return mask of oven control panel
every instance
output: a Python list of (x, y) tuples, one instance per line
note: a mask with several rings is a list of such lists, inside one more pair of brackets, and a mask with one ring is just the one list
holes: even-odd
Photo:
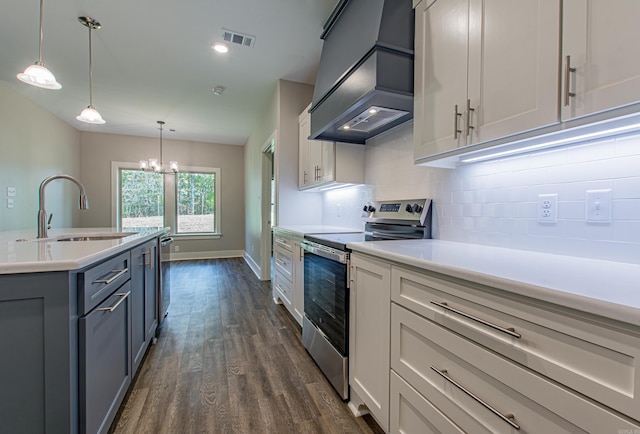
[(377, 202), (369, 202), (363, 205), (363, 217), (370, 219), (385, 219), (396, 220), (419, 221), (423, 226), (431, 207), (431, 199), (413, 199), (411, 200), (383, 201)]

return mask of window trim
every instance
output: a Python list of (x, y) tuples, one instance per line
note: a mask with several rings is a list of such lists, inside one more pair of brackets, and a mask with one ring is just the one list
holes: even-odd
[[(177, 186), (175, 175), (171, 173), (165, 174), (164, 179), (164, 225), (171, 228), (172, 236), (178, 238), (188, 240), (206, 240), (223, 238), (220, 201), (222, 188), (221, 168), (193, 166), (180, 166), (181, 172), (198, 173), (206, 173), (215, 174), (216, 178), (215, 190), (215, 222), (216, 232), (200, 233), (185, 233), (179, 234), (175, 233), (177, 226)], [(111, 161), (111, 226), (121, 230), (122, 228), (119, 216), (121, 212), (120, 169), (131, 170), (140, 170), (139, 163)]]

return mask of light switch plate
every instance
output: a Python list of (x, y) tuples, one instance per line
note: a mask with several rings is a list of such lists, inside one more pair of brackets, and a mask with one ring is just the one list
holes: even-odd
[(6, 205), (8, 209), (10, 209), (14, 208), (14, 199), (12, 198), (7, 198), (6, 201)]
[(610, 189), (606, 189), (602, 190), (590, 190), (586, 192), (586, 222), (611, 223), (611, 199), (612, 193)]
[(7, 197), (15, 197), (17, 192), (15, 187), (7, 187)]

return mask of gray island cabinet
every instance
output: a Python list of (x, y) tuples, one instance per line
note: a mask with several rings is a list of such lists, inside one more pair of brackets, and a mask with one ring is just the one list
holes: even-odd
[(127, 242), (86, 266), (70, 270), (0, 274), (0, 433), (98, 433), (107, 432), (155, 333), (157, 325), (158, 239), (157, 235)]

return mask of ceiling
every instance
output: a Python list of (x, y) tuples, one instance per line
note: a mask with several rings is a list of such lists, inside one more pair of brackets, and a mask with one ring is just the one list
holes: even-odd
[[(336, 0), (139, 0), (117, 1), (79, 0), (44, 0), (43, 61), (62, 85), (61, 91), (46, 90), (24, 84), (14, 77), (38, 59), (39, 15), (39, 0), (3, 0), (0, 21), (0, 79), (24, 96), (79, 130), (153, 137), (158, 135), (157, 120), (166, 121), (167, 138), (237, 145), (244, 145), (261, 116), (280, 79), (310, 84), (314, 83), (322, 46), (320, 36), (323, 24), (336, 4)], [(77, 122), (76, 117), (89, 103), (89, 66), (88, 29), (78, 22), (78, 16), (88, 16), (99, 21), (103, 28), (93, 31), (93, 104), (107, 122), (103, 126)], [(211, 43), (222, 40), (222, 28), (256, 37), (252, 48), (229, 43), (230, 52), (224, 56), (211, 49)], [(218, 85), (227, 89), (219, 97), (211, 90)]]

